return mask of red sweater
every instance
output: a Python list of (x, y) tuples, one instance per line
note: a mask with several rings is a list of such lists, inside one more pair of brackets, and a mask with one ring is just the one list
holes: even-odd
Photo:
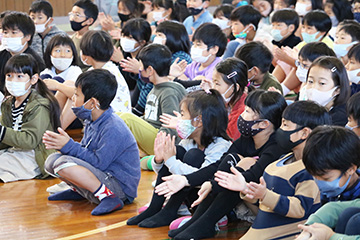
[(234, 140), (232, 141), (234, 141), (240, 137), (240, 132), (238, 131), (237, 122), (239, 115), (243, 112), (245, 108), (245, 104), (244, 102), (247, 95), (245, 92), (241, 97), (235, 104), (231, 110), (231, 111), (228, 117), (229, 120), (227, 130), (228, 135)]

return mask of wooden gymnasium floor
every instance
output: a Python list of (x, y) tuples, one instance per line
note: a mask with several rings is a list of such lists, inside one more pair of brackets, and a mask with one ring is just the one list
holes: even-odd
[[(168, 239), (167, 233), (168, 227), (149, 229), (126, 225), (126, 220), (131, 217), (137, 215), (137, 209), (143, 206), (150, 200), (153, 190), (151, 183), (155, 178), (155, 173), (147, 171), (142, 171), (141, 179), (138, 191), (138, 197), (133, 204), (127, 205), (121, 210), (104, 216), (93, 216), (89, 213), (96, 206), (86, 201), (59, 201), (51, 202), (47, 200), (48, 193), (46, 192), (46, 188), (59, 182), (59, 179), (35, 180), (31, 180), (8, 183), (0, 183), (0, 239), (14, 240), (15, 239), (60, 239), (64, 240), (77, 239), (142, 239), (146, 240), (155, 239)], [(215, 239), (238, 239), (246, 230), (249, 225), (247, 222), (235, 222), (221, 229), (220, 233), (216, 235)]]

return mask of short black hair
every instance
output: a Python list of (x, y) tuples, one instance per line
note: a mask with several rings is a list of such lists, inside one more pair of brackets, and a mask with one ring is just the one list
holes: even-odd
[(312, 42), (305, 45), (303, 46), (299, 52), (299, 57), (300, 55), (302, 59), (306, 61), (307, 60), (311, 62), (316, 61), (314, 60), (321, 56), (331, 56), (336, 57), (336, 56), (335, 52), (324, 43), (322, 42)]
[(50, 68), (54, 66), (53, 65), (51, 61), (51, 54), (54, 47), (59, 46), (69, 46), (71, 49), (73, 53), (73, 60), (71, 64), (72, 65), (78, 65), (77, 61), (78, 57), (77, 52), (75, 45), (70, 37), (66, 34), (61, 33), (61, 34), (56, 35), (53, 37), (51, 39), (48, 43), (44, 54), (44, 60), (46, 67), (47, 68), (52, 69)]
[(351, 96), (347, 102), (347, 114), (348, 116), (352, 116), (353, 118), (357, 123), (360, 127), (360, 92), (358, 92)]
[(171, 51), (173, 53), (180, 51), (183, 51), (189, 54), (190, 48), (191, 46), (188, 34), (187, 33), (186, 29), (183, 24), (173, 21), (163, 21), (157, 26), (156, 31), (156, 32), (160, 32), (166, 35), (166, 40), (165, 44)]
[(260, 69), (261, 72), (264, 73), (268, 72), (270, 68), (273, 58), (273, 56), (269, 49), (262, 43), (257, 41), (253, 41), (245, 44), (236, 50), (235, 54), (235, 58), (236, 57), (244, 61), (247, 65), (249, 69), (250, 69), (255, 66)]
[(315, 27), (317, 31), (324, 32), (326, 36), (327, 32), (328, 33), (332, 26), (332, 23), (330, 18), (324, 11), (320, 10), (315, 10), (308, 12), (304, 17), (302, 23), (310, 26), (314, 26)]
[(192, 42), (197, 41), (195, 40), (202, 41), (208, 48), (208, 50), (214, 46), (218, 46), (218, 51), (216, 54), (217, 58), (218, 57), (222, 56), (226, 48), (227, 44), (227, 38), (225, 34), (223, 32), (220, 27), (215, 24), (211, 23), (203, 23), (196, 29), (193, 35)]
[(326, 108), (312, 101), (296, 101), (287, 107), (284, 111), (282, 117), (285, 119), (290, 121), (294, 123), (299, 127), (307, 127), (311, 129), (315, 129), (318, 125), (327, 125), (331, 124), (331, 118)]
[(83, 54), (91, 57), (96, 61), (104, 62), (108, 62), (110, 59), (114, 51), (114, 49), (111, 36), (106, 32), (102, 30), (88, 30), (83, 36), (80, 43), (80, 48)]
[(351, 36), (352, 40), (352, 42), (356, 41), (360, 41), (360, 24), (359, 24), (349, 23), (351, 24), (346, 24), (342, 26), (341, 27), (339, 31), (343, 31), (347, 34)]
[(108, 109), (116, 94), (118, 85), (115, 76), (107, 70), (103, 69), (92, 69), (94, 70), (87, 71), (79, 75), (75, 83), (75, 87), (79, 87), (84, 95), (84, 103), (93, 97), (99, 101), (101, 110), (105, 110)]
[(352, 131), (343, 127), (335, 126), (319, 126), (312, 131), (307, 140), (303, 152), (303, 157), (302, 159), (306, 169), (312, 176), (322, 176), (331, 170), (338, 170), (344, 173), (354, 165), (358, 167), (360, 166), (360, 140), (356, 134)]
[(146, 46), (140, 50), (138, 57), (138, 59), (142, 61), (145, 70), (146, 69), (150, 66), (153, 67), (157, 74), (161, 77), (168, 76), (169, 74), (171, 64), (172, 60), (172, 56), (171, 52), (168, 47), (160, 44), (156, 44), (154, 43)]
[(237, 21), (241, 22), (244, 26), (251, 24), (253, 24), (257, 30), (258, 26), (258, 25), (262, 17), (261, 13), (254, 7), (251, 5), (244, 5), (246, 6), (241, 6), (233, 10), (230, 16), (230, 20), (233, 21)]
[(280, 93), (273, 91), (266, 91), (261, 89), (257, 89), (253, 91), (251, 91), (245, 100), (245, 105), (252, 109), (254, 111), (259, 114), (259, 118), (269, 120), (273, 125), (275, 130), (279, 128), (281, 124), (282, 118), (282, 114), (287, 105), (287, 104), (284, 98)]
[(354, 58), (356, 61), (360, 63), (360, 43), (358, 43), (354, 45), (349, 49), (348, 54), (348, 58), (351, 59), (349, 58)]
[(44, 0), (37, 0), (32, 3), (29, 10), (29, 14), (32, 13), (42, 13), (47, 16), (47, 18), (53, 17), (53, 10), (52, 6), (48, 1)]
[(184, 98), (179, 104), (186, 104), (191, 117), (193, 119), (202, 114), (202, 119), (203, 129), (201, 135), (201, 143), (205, 148), (214, 141), (216, 137), (220, 137), (227, 140), (231, 140), (226, 131), (228, 123), (228, 115), (223, 99), (221, 95), (217, 90), (211, 89), (209, 94), (202, 90), (192, 92), (185, 96)]
[(97, 19), (99, 11), (97, 5), (95, 4), (90, 0), (77, 0), (79, 1), (75, 2), (73, 6), (76, 6), (83, 9), (87, 19), (92, 18), (93, 20), (93, 21), (92, 25)]
[(350, 96), (351, 91), (350, 89), (350, 85), (347, 73), (344, 65), (341, 61), (341, 60), (335, 57), (326, 56), (322, 56), (322, 57), (317, 58), (311, 65), (309, 69), (308, 74), (309, 75), (311, 68), (315, 66), (330, 70), (332, 74), (332, 79), (334, 83), (334, 86), (338, 86), (340, 88), (340, 92), (339, 93), (335, 98), (334, 102), (334, 106), (338, 106), (346, 103)]
[(232, 12), (235, 8), (233, 5), (229, 4), (223, 4), (219, 6), (215, 9), (215, 10), (213, 14), (214, 19), (215, 18), (220, 14), (227, 18), (228, 19), (230, 19), (230, 16)]
[(149, 42), (151, 35), (151, 29), (150, 25), (145, 19), (139, 18), (134, 18), (127, 21), (126, 22), (122, 29), (122, 35), (125, 36), (134, 38), (136, 41), (140, 42), (144, 40), (146, 43)]
[(288, 26), (292, 24), (295, 26), (294, 31), (291, 33), (295, 33), (299, 26), (299, 16), (295, 10), (291, 9), (280, 9), (282, 10), (275, 11), (271, 19), (272, 22), (282, 22), (286, 24)]
[(241, 98), (248, 83), (248, 70), (247, 66), (245, 62), (239, 59), (232, 57), (230, 57), (218, 63), (215, 68), (217, 72), (221, 75), (224, 82), (228, 84), (234, 85), (233, 91), (233, 95), (229, 103), (230, 106), (234, 106), (239, 99)]
[(26, 36), (31, 36), (30, 40), (28, 42), (28, 46), (30, 46), (32, 42), (34, 33), (35, 33), (35, 25), (32, 19), (26, 14), (21, 12), (13, 11), (7, 14), (6, 14), (2, 21), (2, 29), (5, 30), (11, 30), (18, 29), (24, 34), (24, 38)]
[(354, 19), (354, 16), (352, 10), (351, 2), (350, 2), (346, 0), (326, 0), (325, 6), (327, 4), (331, 4), (332, 6), (332, 11), (334, 12), (336, 19), (340, 22), (344, 20), (345, 19)]

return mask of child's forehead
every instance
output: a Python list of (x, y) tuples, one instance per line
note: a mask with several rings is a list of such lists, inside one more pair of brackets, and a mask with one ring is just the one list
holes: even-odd
[(78, 13), (82, 15), (86, 14), (85, 13), (85, 10), (84, 9), (77, 6), (73, 6), (72, 11), (74, 13)]
[(29, 15), (34, 15), (39, 17), (39, 16), (43, 17), (47, 17), (43, 11), (44, 10), (40, 10), (36, 12), (30, 12)]

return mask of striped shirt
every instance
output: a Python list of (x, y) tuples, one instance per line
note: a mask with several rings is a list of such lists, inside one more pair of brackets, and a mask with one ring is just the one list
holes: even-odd
[(30, 93), (25, 100), (19, 105), (21, 106), (15, 107), (15, 100), (12, 104), (11, 112), (12, 116), (13, 124), (12, 123), (12, 128), (16, 131), (21, 131), (21, 128), (23, 123), (22, 119), (25, 107), (29, 100)]

